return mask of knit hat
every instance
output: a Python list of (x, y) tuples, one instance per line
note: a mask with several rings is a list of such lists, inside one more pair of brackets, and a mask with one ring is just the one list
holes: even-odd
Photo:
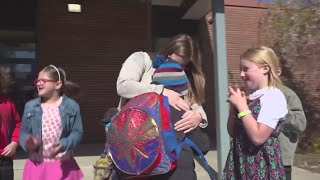
[(167, 88), (179, 93), (182, 95), (186, 95), (188, 90), (188, 85), (189, 81), (186, 74), (183, 69), (181, 65), (175, 61), (170, 59), (167, 59), (161, 64), (159, 66), (155, 71), (153, 75), (152, 80), (154, 84), (161, 84), (165, 86), (165, 88)]

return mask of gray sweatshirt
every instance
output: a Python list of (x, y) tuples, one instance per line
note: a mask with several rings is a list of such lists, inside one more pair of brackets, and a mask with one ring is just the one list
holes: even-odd
[(286, 98), (287, 102), (288, 109), (288, 113), (285, 119), (283, 132), (280, 134), (278, 138), (280, 143), (280, 147), (282, 152), (282, 159), (284, 166), (291, 166), (293, 165), (294, 157), (299, 138), (299, 134), (303, 132), (306, 128), (306, 123), (307, 123), (306, 119), (301, 102), (299, 98), (295, 92), (289, 88), (285, 86), (283, 90), (282, 91)]
[[(123, 106), (128, 99), (144, 93), (150, 92), (154, 92), (158, 94), (161, 94), (165, 86), (161, 85), (151, 84), (152, 80), (152, 76), (155, 70), (152, 65), (152, 61), (149, 55), (145, 52), (139, 51), (141, 52), (136, 52), (130, 55), (123, 64), (118, 77), (117, 82), (117, 92), (120, 97), (119, 108)], [(205, 123), (200, 123), (199, 127), (205, 128), (208, 123), (206, 114), (202, 106), (195, 103), (191, 104), (191, 109), (201, 114), (201, 115)], [(186, 97), (184, 98), (188, 101)]]

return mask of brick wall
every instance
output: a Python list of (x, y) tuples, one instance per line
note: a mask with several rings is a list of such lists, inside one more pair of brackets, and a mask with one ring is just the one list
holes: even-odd
[(67, 11), (67, 5), (66, 1), (40, 0), (38, 4), (37, 12), (36, 16), (37, 60), (39, 68), (51, 64), (62, 67), (66, 70), (68, 79), (77, 83), (81, 86), (82, 95), (78, 101), (80, 105), (84, 128), (84, 138), (82, 142), (105, 142), (105, 137), (104, 128), (98, 124), (104, 111), (113, 106), (117, 106), (119, 98), (116, 93), (116, 79), (122, 64), (126, 58), (133, 52), (139, 50), (148, 50), (151, 46), (151, 5), (137, 0), (113, 0), (101, 1), (95, 0), (85, 1), (81, 1), (82, 7), (82, 13), (71, 13)]

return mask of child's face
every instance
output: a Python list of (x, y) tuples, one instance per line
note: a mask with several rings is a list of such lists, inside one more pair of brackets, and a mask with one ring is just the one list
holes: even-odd
[(180, 64), (183, 68), (187, 67), (190, 62), (190, 59), (186, 57), (178, 55), (174, 53), (170, 55), (170, 59), (175, 61)]
[(35, 80), (35, 84), (36, 86), (38, 91), (38, 95), (42, 97), (48, 97), (48, 98), (52, 97), (55, 91), (58, 90), (58, 81), (54, 80), (50, 77), (48, 73), (41, 71), (38, 75), (38, 77), (36, 81)]
[(240, 66), (240, 76), (244, 81), (249, 89), (257, 90), (268, 86), (268, 76), (267, 74), (269, 70), (270, 69), (265, 66), (260, 67), (255, 63), (249, 60), (241, 59)]

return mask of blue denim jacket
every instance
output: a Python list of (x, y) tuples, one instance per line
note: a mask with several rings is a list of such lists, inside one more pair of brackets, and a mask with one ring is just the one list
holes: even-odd
[[(82, 120), (79, 105), (72, 99), (64, 95), (63, 96), (62, 102), (59, 107), (59, 111), (61, 118), (62, 128), (63, 126), (62, 133), (60, 139), (60, 143), (62, 147), (62, 151), (74, 149), (80, 142), (83, 134)], [(22, 119), (22, 124), (20, 132), (20, 144), (22, 148), (26, 151), (25, 142), (26, 138), (30, 135), (39, 139), (39, 146), (42, 144), (41, 140), (42, 130), (42, 114), (43, 112), (41, 106), (41, 101), (40, 97), (32, 100), (26, 103)]]

